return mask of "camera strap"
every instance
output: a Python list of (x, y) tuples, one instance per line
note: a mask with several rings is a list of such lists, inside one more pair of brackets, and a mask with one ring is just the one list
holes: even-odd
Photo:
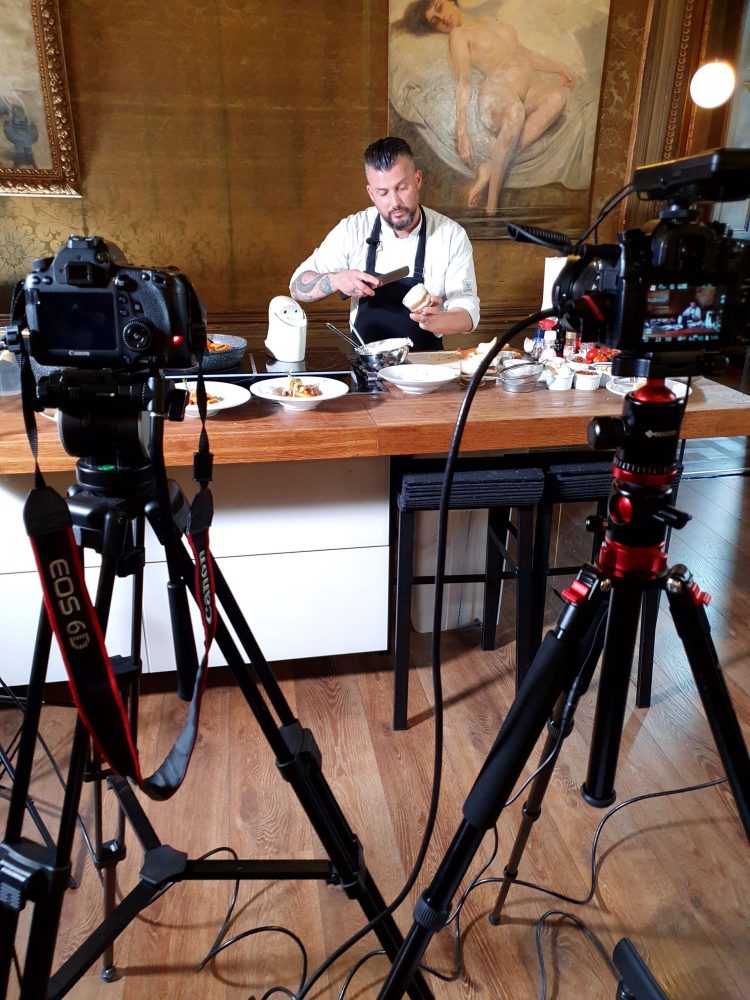
[[(201, 703), (206, 683), (209, 652), (218, 624), (209, 531), (214, 510), (209, 486), (212, 462), (205, 425), (206, 397), (200, 365), (198, 402), (202, 420), (201, 443), (194, 459), (194, 477), (201, 485), (190, 507), (187, 538), (194, 557), (195, 573), (193, 586), (204, 630), (204, 652), (194, 678), (193, 688), (183, 728), (163, 762), (150, 777), (143, 777), (126, 707), (106, 647), (98, 617), (87, 588), (81, 556), (74, 534), (72, 518), (66, 501), (45, 482), (38, 461), (38, 439), (33, 403), (37, 389), (26, 350), (22, 350), (22, 404), (28, 437), (34, 459), (34, 486), (26, 500), (23, 515), (42, 585), (44, 606), (61, 651), (78, 715), (90, 734), (94, 746), (115, 772), (132, 780), (152, 799), (164, 800), (173, 795), (183, 781), (197, 737)], [(174, 548), (183, 546), (174, 529), (162, 449), (163, 416), (152, 417), (151, 451), (156, 485), (162, 531), (170, 574), (175, 572)]]

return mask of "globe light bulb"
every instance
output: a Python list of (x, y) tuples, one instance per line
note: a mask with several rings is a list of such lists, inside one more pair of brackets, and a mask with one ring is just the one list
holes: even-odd
[(690, 83), (690, 95), (695, 104), (706, 109), (716, 108), (725, 103), (733, 93), (735, 85), (735, 73), (733, 68), (728, 62), (716, 60), (701, 66), (694, 74)]

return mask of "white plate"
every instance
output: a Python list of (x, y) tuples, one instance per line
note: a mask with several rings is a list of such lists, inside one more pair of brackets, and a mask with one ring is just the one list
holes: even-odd
[[(612, 377), (606, 382), (606, 389), (618, 395), (624, 395), (646, 383), (646, 378), (641, 378)], [(685, 383), (669, 378), (665, 380), (665, 384), (674, 394), (679, 399), (685, 397), (687, 387)], [(692, 387), (688, 392), (692, 392)]]
[(441, 386), (458, 378), (460, 372), (451, 366), (408, 363), (403, 365), (390, 366), (382, 369), (377, 373), (379, 377), (396, 386), (407, 394), (423, 394), (431, 392), (437, 389)]
[[(210, 381), (204, 381), (206, 392), (209, 397), (216, 397), (216, 402), (209, 401), (207, 405), (207, 416), (211, 416), (220, 411), (242, 405), (250, 399), (250, 392), (245, 388), (228, 382)], [(195, 380), (175, 382), (177, 388), (186, 388), (195, 393), (197, 384)], [(187, 416), (195, 417), (199, 416), (198, 406), (190, 403), (185, 410)]]
[(285, 377), (259, 380), (251, 384), (250, 392), (259, 398), (276, 402), (286, 409), (293, 410), (309, 410), (314, 408), (324, 401), (336, 398), (348, 393), (348, 386), (345, 382), (335, 379), (318, 376), (304, 376), (299, 379), (305, 385), (315, 385), (320, 389), (321, 395), (312, 397), (286, 397), (274, 394), (274, 390), (278, 388), (284, 388), (288, 387), (289, 377)]

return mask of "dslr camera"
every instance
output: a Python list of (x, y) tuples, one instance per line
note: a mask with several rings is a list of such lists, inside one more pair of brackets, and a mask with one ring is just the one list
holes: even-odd
[(656, 219), (644, 227), (620, 233), (617, 245), (577, 244), (561, 234), (512, 226), (508, 229), (513, 238), (538, 242), (569, 255), (552, 289), (552, 304), (565, 325), (579, 332), (583, 341), (594, 341), (619, 350), (623, 356), (617, 366), (622, 373), (643, 374), (650, 363), (678, 369), (688, 364), (688, 355), (701, 358), (728, 346), (750, 344), (750, 244), (733, 238), (730, 230), (721, 223), (701, 221), (697, 202), (736, 201), (750, 197), (750, 149), (720, 149), (698, 155), (636, 168), (630, 188), (644, 199), (665, 202)]
[(26, 324), (29, 332), (29, 353), (40, 365), (121, 371), (158, 368), (188, 368), (197, 364), (206, 347), (205, 311), (190, 282), (174, 267), (154, 268), (128, 264), (120, 248), (96, 236), (71, 236), (54, 256), (35, 260), (22, 285)]

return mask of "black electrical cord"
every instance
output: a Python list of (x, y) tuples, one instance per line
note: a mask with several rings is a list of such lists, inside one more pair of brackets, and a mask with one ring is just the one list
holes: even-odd
[(541, 980), (539, 1000), (546, 1000), (547, 994), (547, 981), (546, 966), (544, 958), (541, 938), (543, 926), (546, 920), (552, 916), (559, 916), (572, 922), (578, 929), (582, 931), (595, 946), (604, 960), (615, 979), (619, 980), (617, 970), (600, 938), (582, 921), (573, 915), (561, 910), (551, 909), (542, 914), (535, 926), (535, 936), (536, 950), (541, 972)]
[(647, 800), (701, 790), (726, 783), (727, 778), (723, 777), (704, 783), (662, 791), (646, 793), (627, 799), (610, 809), (598, 824), (592, 844), (591, 855), (591, 886), (586, 896), (581, 899), (569, 896), (547, 887), (508, 876), (493, 877), (474, 882), (461, 897), (460, 906), (462, 906), (468, 893), (483, 884), (500, 884), (507, 882), (549, 895), (564, 902), (582, 906), (588, 904), (593, 898), (596, 892), (598, 878), (596, 870), (596, 854), (599, 840), (605, 825), (618, 811), (632, 804)]
[(518, 333), (542, 319), (554, 314), (554, 310), (544, 310), (526, 317), (512, 326), (484, 356), (466, 389), (455, 425), (447, 456), (438, 514), (437, 552), (434, 582), (435, 590), (431, 652), (434, 709), (434, 757), (432, 786), (427, 819), (416, 859), (404, 885), (394, 900), (376, 917), (361, 928), (331, 953), (316, 969), (294, 999), (303, 1000), (315, 983), (336, 960), (387, 916), (392, 914), (405, 900), (415, 883), (424, 862), (434, 829), (440, 793), (443, 749), (442, 686), (440, 672), (440, 642), (447, 541), (447, 530), (449, 502), (456, 460), (472, 401), (492, 361), (502, 348)]
[(613, 195), (600, 211), (592, 223), (577, 240), (577, 244), (581, 244), (601, 223), (612, 210), (623, 200), (635, 190), (633, 183), (630, 182)]
[[(605, 824), (618, 812), (627, 806), (646, 800), (698, 791), (726, 783), (727, 779), (724, 777), (704, 783), (634, 796), (609, 809), (596, 828), (591, 850), (591, 887), (586, 897), (579, 899), (538, 884), (506, 876), (487, 878), (480, 877), (489, 865), (485, 864), (462, 894), (454, 911), (447, 923), (455, 920), (457, 930), (460, 913), (469, 895), (481, 885), (500, 884), (507, 882), (549, 895), (562, 901), (581, 906), (587, 905), (595, 896), (598, 880), (596, 865), (596, 856), (599, 840)], [(601, 951), (600, 943), (593, 932), (574, 916), (558, 910), (549, 910), (537, 921), (537, 952), (540, 962), (540, 971), (542, 979), (542, 989), (539, 1000), (546, 1000), (546, 970), (540, 950), (540, 929), (545, 919), (554, 914), (559, 914), (570, 919), (590, 937)], [(459, 939), (458, 944), (459, 960), (456, 967), (459, 972), (463, 967), (462, 948)], [(618, 976), (606, 953), (605, 958), (613, 973)], [(492, 859), (496, 853), (498, 840), (497, 831), (495, 826), (495, 848)]]
[[(299, 947), (302, 958), (302, 965), (299, 990), (304, 983), (307, 975), (308, 962), (307, 951), (301, 939), (289, 929), (276, 925), (266, 925), (246, 930), (225, 941), (223, 939), (230, 924), (238, 898), (240, 879), (235, 879), (230, 903), (221, 926), (212, 945), (204, 957), (195, 967), (194, 972), (201, 972), (211, 960), (223, 951), (241, 940), (259, 933), (280, 933), (292, 939)], [(225, 846), (212, 849), (199, 857), (197, 861), (203, 861), (218, 853), (227, 852), (234, 860), (238, 860), (238, 855), (233, 848)], [(295, 1000), (295, 993), (283, 986), (273, 986), (263, 994), (261, 1000), (267, 1000), (275, 993), (281, 993)], [(177, 883), (169, 882), (153, 897), (152, 904)]]

